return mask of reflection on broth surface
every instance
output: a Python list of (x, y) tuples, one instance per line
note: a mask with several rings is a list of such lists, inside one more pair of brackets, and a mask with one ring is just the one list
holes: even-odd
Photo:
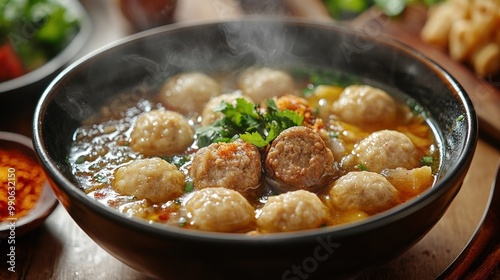
[(81, 187), (88, 195), (128, 216), (179, 227), (209, 231), (259, 234), (302, 230), (334, 225), (359, 220), (386, 210), (417, 196), (433, 184), (439, 161), (439, 151), (431, 128), (413, 101), (403, 102), (381, 89), (344, 80), (326, 71), (287, 71), (263, 67), (252, 67), (226, 79), (199, 73), (181, 73), (171, 77), (162, 89), (139, 100), (127, 97), (131, 93), (124, 92), (76, 130), (69, 160), (74, 174)]

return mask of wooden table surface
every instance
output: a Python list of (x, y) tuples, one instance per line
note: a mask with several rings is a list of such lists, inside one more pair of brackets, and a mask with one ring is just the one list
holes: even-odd
[[(366, 275), (361, 279), (433, 279), (453, 261), (470, 239), (482, 217), (489, 197), (490, 189), (500, 158), (500, 143), (481, 135), (472, 164), (459, 193), (443, 217), (421, 241), (404, 254), (378, 270)], [(133, 279), (148, 279), (144, 275), (124, 265), (94, 243), (78, 226), (71, 218), (60, 204), (43, 225), (34, 231), (16, 239), (16, 272), (7, 271), (8, 266), (5, 260), (7, 247), (5, 242), (0, 243), (0, 279), (118, 279), (122, 280)], [(88, 8), (94, 21), (94, 33), (83, 54), (132, 32), (112, 1), (86, 0), (81, 2)], [(26, 102), (7, 116), (2, 116), (0, 130), (14, 131), (31, 136), (31, 119), (36, 100)], [(491, 274), (491, 279), (500, 279), (500, 266)]]

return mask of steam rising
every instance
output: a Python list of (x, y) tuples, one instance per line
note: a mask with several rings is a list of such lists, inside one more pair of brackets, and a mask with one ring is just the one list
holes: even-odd
[(89, 117), (91, 112), (103, 105), (105, 100), (125, 91), (131, 91), (135, 99), (130, 102), (137, 102), (144, 97), (145, 92), (157, 90), (172, 76), (180, 72), (197, 71), (210, 74), (216, 72), (236, 72), (253, 65), (286, 67), (299, 65), (314, 56), (310, 50), (316, 48), (308, 33), (300, 33), (300, 29), (277, 21), (268, 22), (264, 21), (235, 21), (183, 27), (165, 32), (153, 33), (143, 38), (115, 47), (92, 58), (80, 65), (72, 76), (71, 82), (64, 86), (65, 94), (57, 94), (58, 102), (62, 109), (79, 121)]
[(256, 64), (275, 64), (279, 62), (283, 62), (283, 56), (290, 55), (290, 50), (293, 46), (295, 40), (292, 36), (287, 36), (287, 31), (281, 24), (271, 25), (259, 24), (251, 25), (256, 28), (244, 28), (245, 22), (236, 22), (232, 24), (222, 25), (221, 27), (225, 33), (228, 46), (229, 46), (237, 58), (250, 55), (256, 59)]

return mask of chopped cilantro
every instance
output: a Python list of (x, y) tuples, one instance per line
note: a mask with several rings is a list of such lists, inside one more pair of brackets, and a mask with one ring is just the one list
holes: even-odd
[(223, 131), (223, 127), (222, 126), (218, 126), (219, 121), (216, 121), (213, 125), (201, 127), (196, 130), (196, 133), (198, 141), (198, 145), (199, 147), (203, 147), (207, 146), (212, 143), (215, 142), (216, 139), (220, 139)]
[(302, 125), (304, 117), (297, 114), (299, 113), (289, 110), (279, 110), (273, 99), (268, 99), (265, 101), (266, 109), (264, 113), (254, 104), (249, 102), (242, 98), (237, 98), (235, 106), (226, 102), (223, 102), (213, 110), (223, 113), (223, 118), (213, 123), (212, 125), (199, 128), (196, 132), (198, 140), (198, 146), (203, 147), (215, 142), (230, 142), (239, 138), (258, 147), (264, 147), (271, 143), (282, 131), (290, 127)]
[(246, 132), (245, 134), (241, 134), (240, 137), (241, 139), (258, 147), (264, 147), (268, 145), (268, 143), (262, 136), (262, 135), (257, 132), (251, 132), (253, 133)]

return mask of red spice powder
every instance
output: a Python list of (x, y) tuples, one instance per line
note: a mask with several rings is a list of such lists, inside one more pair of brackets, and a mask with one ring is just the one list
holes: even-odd
[[(26, 215), (36, 204), (42, 191), (46, 178), (42, 168), (34, 158), (27, 155), (21, 151), (14, 149), (0, 149), (0, 222), (10, 218), (19, 218)], [(15, 182), (15, 195), (9, 195), (9, 186), (13, 186)], [(9, 209), (9, 200), (14, 202), (13, 208)]]

